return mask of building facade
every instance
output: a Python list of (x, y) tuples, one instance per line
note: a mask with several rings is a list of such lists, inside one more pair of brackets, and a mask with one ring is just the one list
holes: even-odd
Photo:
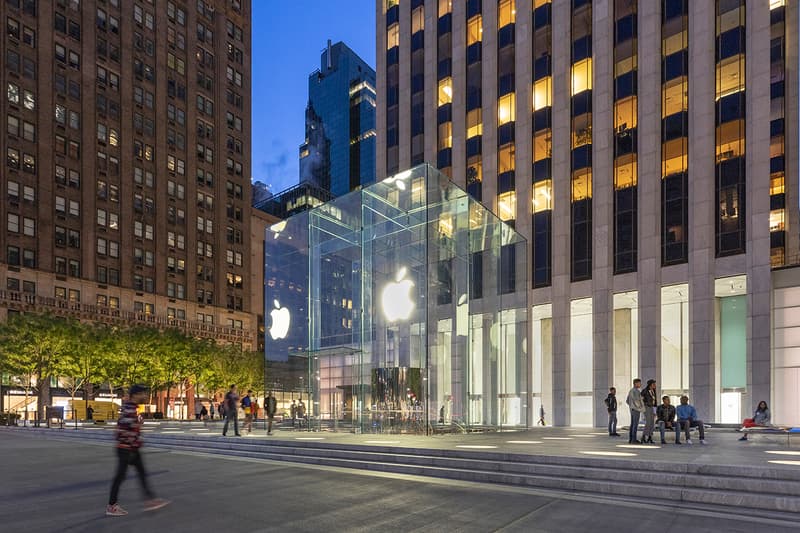
[(9, 0), (0, 6), (7, 28), (2, 40), (4, 67), (0, 72), (5, 93), (0, 114), (8, 132), (1, 141), (7, 156), (0, 181), (7, 198), (0, 208), (5, 231), (0, 231), (0, 304), (3, 315), (12, 310), (51, 310), (85, 319), (181, 327), (196, 334), (251, 346), (255, 337), (250, 312), (250, 89), (250, 0), (155, 1), (87, 0)]
[(306, 139), (299, 149), (300, 165), (300, 182), (309, 182), (329, 191), (336, 197), (375, 181), (375, 71), (342, 42), (333, 44), (329, 41), (326, 49), (322, 52), (320, 69), (309, 75), (308, 90), (309, 99), (305, 117), (306, 123)]
[[(529, 240), (531, 382), (535, 411), (542, 404), (557, 425), (603, 424), (605, 416), (602, 400), (613, 385), (624, 398), (633, 377), (658, 380), (660, 391), (673, 396), (688, 393), (704, 419), (736, 423), (761, 400), (783, 399), (798, 382), (774, 353), (772, 270), (798, 261), (798, 3), (779, 0), (465, 0), (377, 0), (377, 179), (426, 161), (434, 163)], [(774, 405), (777, 422), (796, 422), (797, 409)]]

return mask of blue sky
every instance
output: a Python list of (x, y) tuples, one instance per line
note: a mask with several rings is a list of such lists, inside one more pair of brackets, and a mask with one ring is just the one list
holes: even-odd
[(319, 67), (320, 55), (329, 38), (334, 42), (343, 41), (369, 64), (375, 67), (375, 0), (294, 0), (287, 2), (275, 0), (253, 0), (252, 41), (252, 179), (266, 182), (274, 193), (298, 183), (298, 147), (304, 139), (304, 112), (307, 101), (307, 76)]

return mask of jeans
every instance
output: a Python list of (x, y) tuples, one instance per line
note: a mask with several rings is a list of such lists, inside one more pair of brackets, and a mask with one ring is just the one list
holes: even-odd
[[(666, 440), (665, 437), (666, 422), (661, 419), (658, 423), (661, 439), (662, 442)], [(671, 422), (675, 432), (675, 441), (676, 443), (680, 442), (680, 424), (677, 422)]]
[(690, 427), (697, 427), (699, 432), (699, 436), (700, 440), (704, 440), (704, 425), (702, 420), (691, 420), (688, 419), (684, 420), (680, 420), (680, 424), (683, 428), (685, 433), (685, 437), (688, 441), (690, 438)]
[(141, 456), (137, 449), (117, 448), (118, 464), (116, 474), (113, 480), (108, 505), (113, 505), (117, 503), (119, 489), (126, 476), (127, 470), (129, 465), (133, 465), (137, 471), (142, 489), (148, 499), (155, 498), (147, 482), (146, 473), (143, 464)]
[(617, 434), (617, 416), (616, 411), (609, 411), (608, 416), (608, 427), (609, 435)]
[(640, 416), (641, 413), (637, 410), (631, 409), (631, 420), (629, 434), (629, 442), (637, 441), (637, 434)]
[(651, 438), (654, 431), (655, 425), (655, 414), (652, 407), (645, 407), (645, 427), (643, 433), (643, 438), (646, 436)]
[(234, 427), (234, 431), (236, 435), (239, 435), (238, 422), (238, 414), (235, 409), (230, 412), (226, 414), (225, 422), (223, 428), (223, 437), (227, 432), (229, 423), (232, 419)]

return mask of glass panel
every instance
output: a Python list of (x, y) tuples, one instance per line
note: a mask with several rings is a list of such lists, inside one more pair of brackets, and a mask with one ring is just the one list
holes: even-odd
[[(634, 378), (638, 377), (638, 291), (631, 291), (623, 293), (614, 294), (613, 343), (613, 373), (612, 386), (616, 387), (618, 401), (623, 402)], [(619, 426), (630, 424), (630, 409), (621, 408), (617, 412)]]
[(664, 393), (671, 396), (674, 400), (682, 394), (688, 391), (689, 383), (689, 335), (688, 312), (688, 284), (680, 284), (661, 288), (661, 386)]
[(570, 304), (570, 358), (571, 426), (593, 426), (593, 402), (593, 329), (592, 302), (591, 298), (572, 300)]

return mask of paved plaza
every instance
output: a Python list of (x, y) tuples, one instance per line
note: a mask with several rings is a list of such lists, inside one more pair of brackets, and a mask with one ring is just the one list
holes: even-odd
[[(42, 431), (24, 430), (0, 430), (0, 460), (3, 482), (0, 486), (0, 512), (6, 528), (31, 532), (68, 531), (226, 531), (491, 531), (600, 532), (645, 530), (683, 533), (694, 531), (797, 531), (789, 521), (736, 518), (717, 513), (616, 499), (404, 475), (369, 472), (154, 448), (146, 449), (145, 460), (158, 495), (174, 500), (171, 506), (153, 513), (142, 513), (138, 484), (131, 473), (122, 488), (121, 501), (132, 513), (127, 517), (107, 518), (103, 514), (115, 461), (110, 441), (94, 439), (66, 440), (58, 436), (60, 430)], [(386, 435), (352, 435), (283, 431), (272, 439), (324, 439), (341, 443), (460, 449), (464, 446), (497, 448), (462, 448), (537, 453), (579, 454), (584, 451), (623, 451), (639, 457), (692, 461), (739, 460), (760, 461), (777, 468), (800, 469), (800, 464), (768, 464), (771, 456), (784, 459), (798, 456), (765, 453), (770, 451), (797, 452), (785, 444), (764, 442), (738, 443), (734, 432), (709, 433), (710, 446), (646, 448), (636, 451), (618, 447), (596, 431), (546, 428), (523, 433), (426, 437)], [(194, 423), (166, 423), (148, 428), (150, 433), (205, 433)], [(239, 442), (267, 439), (259, 429), (258, 436), (244, 437)], [(102, 433), (106, 429), (78, 430)]]

